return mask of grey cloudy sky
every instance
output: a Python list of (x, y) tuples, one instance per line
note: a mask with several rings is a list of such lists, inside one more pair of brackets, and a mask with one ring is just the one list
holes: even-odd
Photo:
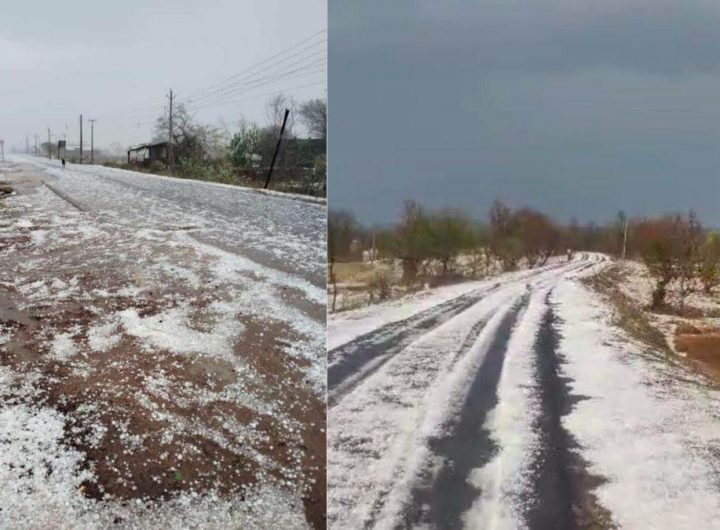
[(720, 226), (720, 2), (705, 0), (606, 0), (598, 3), (578, 0), (502, 0), (464, 1), (398, 0), (393, 2), (333, 0), (329, 4), (330, 204), (336, 208), (352, 208), (365, 223), (385, 223), (395, 219), (405, 198), (414, 198), (431, 206), (460, 206), (482, 217), (495, 197), (516, 206), (531, 205), (563, 219), (606, 221), (621, 209), (634, 216), (695, 208), (706, 223)]
[[(55, 133), (67, 133), (68, 143), (77, 143), (80, 112), (87, 118), (97, 118), (96, 146), (137, 144), (149, 139), (155, 116), (162, 111), (170, 86), (182, 98), (218, 82), (284, 50), (327, 27), (327, 0), (124, 0), (120, 2), (89, 0), (48, 1), (40, 0), (35, 2), (5, 1), (0, 9), (0, 138), (5, 137), (7, 147), (25, 144), (25, 135), (39, 134), (41, 141), (47, 138), (47, 126)], [(325, 96), (324, 51), (326, 34), (314, 39), (318, 46), (307, 51), (305, 63), (289, 60), (284, 64), (298, 70), (295, 74), (272, 83), (258, 83), (255, 88), (226, 98), (224, 104), (198, 109), (196, 118), (209, 123), (234, 125), (243, 117), (254, 120), (265, 120), (265, 101), (275, 93), (282, 92), (299, 100)], [(316, 68), (298, 69), (311, 64)]]

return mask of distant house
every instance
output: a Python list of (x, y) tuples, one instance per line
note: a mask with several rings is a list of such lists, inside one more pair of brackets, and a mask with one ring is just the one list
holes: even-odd
[(128, 165), (148, 166), (154, 162), (158, 162), (167, 166), (169, 159), (168, 151), (169, 141), (144, 144), (130, 148), (127, 152), (128, 160)]

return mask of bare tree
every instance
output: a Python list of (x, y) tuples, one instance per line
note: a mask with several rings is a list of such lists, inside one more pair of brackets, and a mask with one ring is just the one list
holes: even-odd
[(285, 129), (284, 137), (289, 138), (293, 137), (295, 114), (295, 100), (282, 94), (278, 94), (267, 101), (266, 108), (266, 117), (267, 125), (274, 129), (276, 138), (282, 125), (284, 114), (286, 109), (290, 110)]
[(522, 244), (523, 252), (527, 261), (528, 267), (533, 267), (538, 264), (542, 266), (556, 250), (559, 242), (559, 233), (550, 219), (542, 213), (528, 208), (524, 208), (512, 214), (515, 219), (514, 224), (517, 228), (517, 236)]
[(396, 228), (397, 249), (398, 255), (403, 264), (403, 279), (407, 282), (414, 282), (421, 267), (426, 261), (432, 257), (433, 245), (430, 218), (423, 207), (414, 201), (406, 201), (401, 219)]
[(501, 262), (504, 270), (511, 270), (515, 269), (522, 255), (522, 245), (517, 236), (516, 218), (514, 217), (510, 208), (500, 201), (496, 200), (493, 204), (490, 211), (490, 246), (493, 253)]
[(299, 114), (301, 120), (307, 128), (311, 135), (324, 139), (327, 137), (327, 101), (320, 99), (313, 99), (301, 104), (299, 108)]
[(328, 236), (327, 245), (329, 268), (329, 278), (333, 288), (333, 294), (331, 306), (332, 311), (336, 310), (337, 284), (335, 265), (338, 260), (346, 259), (350, 256), (351, 250), (351, 245), (354, 238), (360, 231), (359, 225), (355, 217), (351, 212), (343, 210), (331, 210), (328, 215)]
[(700, 249), (700, 265), (699, 276), (705, 293), (710, 293), (712, 288), (720, 284), (720, 235), (716, 232), (711, 232), (706, 237)]
[(680, 268), (679, 264), (683, 258), (684, 248), (683, 240), (687, 232), (687, 221), (678, 215), (664, 217), (659, 219), (645, 220), (638, 222), (635, 229), (642, 259), (647, 266), (655, 281), (651, 305), (652, 309), (659, 309), (665, 306), (665, 301), (668, 285), (680, 276)]
[(680, 312), (684, 311), (685, 305), (685, 301), (689, 293), (694, 290), (699, 267), (700, 257), (700, 251), (702, 240), (702, 228), (696, 213), (691, 210), (683, 227), (684, 232), (684, 236), (682, 240), (682, 247), (678, 265), (679, 275)]

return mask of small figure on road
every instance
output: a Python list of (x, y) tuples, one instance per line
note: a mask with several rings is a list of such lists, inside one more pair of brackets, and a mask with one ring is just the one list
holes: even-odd
[(65, 167), (65, 160), (64, 158), (60, 159), (62, 160), (62, 166), (64, 170)]

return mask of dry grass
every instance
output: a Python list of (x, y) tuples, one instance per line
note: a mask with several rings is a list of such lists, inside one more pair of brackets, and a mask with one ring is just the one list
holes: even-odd
[(336, 277), (338, 283), (353, 282), (363, 282), (371, 276), (375, 268), (375, 265), (369, 263), (359, 262), (350, 262), (346, 263), (336, 263), (334, 266)]
[[(620, 264), (614, 264), (583, 281), (606, 299), (614, 309), (613, 324), (624, 330), (641, 344), (646, 346), (645, 350), (647, 354), (695, 373), (702, 373), (716, 381), (720, 381), (720, 330), (707, 324), (708, 315), (683, 314), (684, 320), (674, 319), (668, 311), (654, 313), (646, 306), (628, 296), (621, 289), (622, 282), (627, 281), (627, 272)], [(664, 334), (661, 328), (665, 328)]]
[(613, 323), (626, 331), (629, 335), (663, 355), (673, 355), (672, 349), (661, 331), (653, 326), (643, 308), (628, 297), (618, 286), (626, 279), (626, 273), (617, 265), (613, 265), (583, 280), (586, 284), (606, 297), (612, 304), (615, 310)]

